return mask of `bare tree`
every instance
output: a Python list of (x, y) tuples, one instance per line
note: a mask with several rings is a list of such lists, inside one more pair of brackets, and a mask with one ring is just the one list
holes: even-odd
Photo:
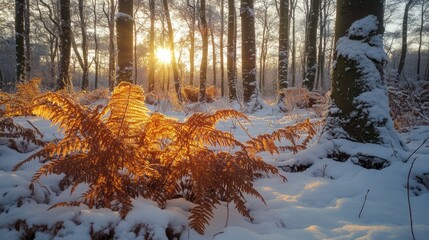
[[(116, 80), (116, 55), (115, 34), (115, 21), (116, 1), (114, 0), (110, 0), (106, 1), (103, 1), (103, 11), (106, 17), (108, 22), (109, 36), (109, 63), (108, 73), (109, 90), (113, 90)], [(107, 7), (106, 5), (107, 2)]]
[(398, 80), (402, 72), (405, 64), (405, 60), (407, 52), (408, 44), (407, 40), (408, 32), (408, 17), (410, 9), (412, 8), (415, 3), (415, 0), (409, 0), (406, 4), (403, 17), (402, 34), (402, 41), (401, 54), (397, 72)]
[(169, 42), (169, 46), (171, 54), (171, 61), (173, 72), (174, 84), (177, 97), (180, 102), (182, 102), (181, 87), (181, 83), (175, 55), (174, 40), (173, 28), (172, 27), (170, 16), (167, 0), (163, 0), (164, 9), (165, 17), (167, 22), (168, 32)]
[(118, 83), (124, 81), (132, 83), (133, 65), (133, 6), (133, 0), (118, 0), (118, 12), (116, 16), (117, 43), (118, 55), (118, 65), (116, 73), (117, 74), (116, 78)]
[(425, 19), (425, 15), (429, 10), (426, 0), (423, 0), (419, 3), (421, 4), (420, 19), (419, 38), (418, 56), (417, 61), (417, 78), (418, 82), (420, 80), (421, 54), (421, 50), (423, 43), (423, 34)]

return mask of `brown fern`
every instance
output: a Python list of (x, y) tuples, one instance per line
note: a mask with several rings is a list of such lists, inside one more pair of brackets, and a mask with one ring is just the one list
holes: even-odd
[(31, 110), (28, 104), (32, 102), (32, 100), (41, 95), (40, 87), (41, 79), (39, 78), (34, 78), (29, 81), (25, 83), (18, 83), (16, 86), (16, 93), (12, 94), (6, 93), (0, 93), (0, 106), (4, 106), (4, 109), (0, 110), (0, 116), (4, 115), (11, 116), (21, 116), (25, 115), (26, 116), (31, 115)]
[[(268, 134), (255, 137), (244, 143), (239, 142), (232, 134), (216, 129), (217, 122), (233, 118), (249, 119), (242, 113), (234, 110), (221, 110), (212, 114), (204, 113), (196, 113), (182, 123), (158, 113), (150, 114), (144, 104), (143, 90), (139, 87), (126, 83), (121, 83), (114, 91), (107, 106), (101, 109), (92, 110), (81, 105), (64, 93), (50, 93), (35, 99), (32, 113), (46, 118), (59, 125), (64, 131), (66, 137), (57, 143), (50, 143), (41, 150), (15, 166), (15, 170), (27, 162), (37, 158), (48, 160), (33, 176), (32, 183), (38, 181), (42, 175), (65, 173), (72, 191), (81, 183), (89, 183), (89, 188), (78, 201), (59, 203), (51, 207), (66, 206), (75, 206), (83, 203), (91, 207), (106, 207), (121, 211), (123, 218), (131, 208), (131, 199), (140, 195), (153, 200), (163, 207), (169, 199), (183, 197), (197, 205), (190, 210), (189, 225), (201, 234), (213, 216), (214, 209), (223, 202), (234, 203), (237, 210), (245, 217), (252, 218), (246, 206), (246, 196), (253, 196), (264, 202), (263, 198), (253, 186), (254, 180), (264, 175), (275, 175), (286, 181), (286, 178), (280, 175), (277, 168), (264, 162), (258, 154), (263, 151), (274, 153), (281, 151), (277, 144), (285, 139), (291, 142), (290, 150), (298, 151), (306, 146), (315, 131), (309, 121)], [(302, 132), (306, 132), (307, 137), (299, 143)]]

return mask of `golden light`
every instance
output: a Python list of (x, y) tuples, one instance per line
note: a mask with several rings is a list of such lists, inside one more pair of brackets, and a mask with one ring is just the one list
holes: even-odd
[(171, 53), (169, 49), (161, 47), (158, 47), (156, 51), (156, 56), (159, 61), (164, 64), (169, 64), (171, 60)]

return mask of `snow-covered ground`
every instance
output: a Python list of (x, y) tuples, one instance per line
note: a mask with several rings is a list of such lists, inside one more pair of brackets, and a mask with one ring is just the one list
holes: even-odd
[[(122, 220), (117, 212), (106, 209), (90, 209), (86, 206), (72, 207), (60, 207), (47, 211), (52, 204), (63, 201), (77, 199), (87, 186), (80, 186), (71, 196), (69, 189), (61, 191), (57, 184), (63, 177), (54, 175), (42, 177), (40, 183), (34, 186), (34, 196), (28, 186), (32, 176), (41, 164), (37, 161), (26, 164), (18, 171), (12, 173), (11, 168), (34, 152), (22, 154), (0, 144), (0, 239), (18, 239), (32, 231), (36, 232), (34, 238), (39, 239), (83, 239), (97, 238), (94, 233), (102, 231), (107, 235), (113, 229), (115, 239), (145, 239), (143, 231), (138, 229), (148, 229), (151, 239), (166, 239), (165, 228), (170, 227), (182, 232), (180, 239), (282, 239), (381, 239), (411, 239), (409, 213), (407, 199), (407, 176), (412, 161), (417, 156), (411, 176), (410, 184), (412, 189), (410, 197), (416, 239), (424, 240), (429, 238), (429, 192), (423, 185), (417, 182), (416, 177), (429, 172), (429, 143), (425, 144), (406, 164), (392, 156), (390, 167), (380, 170), (368, 170), (354, 164), (349, 160), (343, 163), (320, 157), (324, 147), (316, 136), (309, 149), (296, 155), (289, 153), (282, 153), (274, 156), (264, 155), (266, 161), (279, 167), (299, 161), (314, 163), (307, 171), (297, 173), (283, 172), (289, 181), (283, 182), (278, 177), (262, 178), (255, 182), (256, 188), (265, 199), (266, 205), (257, 199), (247, 197), (247, 205), (255, 221), (251, 222), (238, 214), (232, 206), (224, 204), (215, 211), (215, 217), (207, 227), (203, 236), (188, 228), (187, 221), (192, 204), (181, 199), (171, 200), (165, 209), (160, 209), (154, 202), (140, 198), (133, 201), (134, 209)], [(285, 115), (266, 108), (250, 115), (251, 123), (241, 122), (251, 136), (270, 132), (308, 117), (318, 120), (313, 113), (303, 110), (292, 115)], [(415, 128), (401, 136), (408, 146), (410, 152), (398, 152), (396, 156), (407, 156), (429, 136), (429, 125)], [(34, 118), (16, 118), (15, 121), (29, 128), (28, 119), (44, 133), (44, 140), (60, 138), (62, 134), (46, 120)], [(244, 141), (248, 138), (247, 133), (230, 120), (217, 124), (219, 129), (233, 132), (237, 139)], [(187, 117), (183, 113), (167, 112), (168, 116), (183, 119)], [(364, 207), (359, 218), (363, 203)], [(24, 229), (28, 226), (33, 229)]]

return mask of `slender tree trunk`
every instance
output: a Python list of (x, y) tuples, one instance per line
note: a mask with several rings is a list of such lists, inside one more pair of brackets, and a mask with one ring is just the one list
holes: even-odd
[(230, 101), (237, 100), (236, 83), (237, 79), (236, 78), (236, 50), (235, 45), (236, 37), (236, 16), (235, 5), (234, 0), (228, 0), (228, 23), (227, 56), (227, 71), (228, 81), (229, 97)]
[(115, 13), (116, 9), (115, 0), (110, 0), (108, 3), (108, 8), (106, 11), (104, 8), (104, 1), (103, 4), (103, 9), (106, 16), (108, 20), (109, 36), (109, 75), (108, 79), (109, 83), (109, 90), (110, 88), (111, 92), (116, 84), (116, 56), (115, 35)]
[(25, 0), (25, 12), (24, 16), (25, 22), (25, 32), (24, 36), (25, 42), (25, 68), (26, 68), (25, 73), (25, 78), (27, 81), (31, 79), (31, 51), (30, 32), (30, 15), (31, 13), (30, 8), (30, 4), (29, 0)]
[(17, 83), (26, 81), (25, 80), (25, 51), (24, 34), (25, 36), (24, 27), (25, 4), (25, 0), (16, 0), (15, 3), (15, 35), (16, 57), (16, 81)]
[(58, 90), (59, 89), (72, 88), (69, 76), (69, 70), (71, 51), (71, 25), (70, 14), (70, 0), (60, 0), (60, 20), (61, 18), (60, 25), (60, 52), (59, 73), (59, 77), (57, 83)]
[(189, 83), (192, 87), (194, 85), (194, 81), (195, 63), (195, 40), (196, 20), (196, 9), (195, 0), (193, 0), (193, 4), (192, 5), (188, 4), (188, 6), (191, 10), (191, 16), (190, 33), (189, 31), (190, 39), (190, 71)]
[(98, 81), (99, 75), (99, 46), (97, 28), (98, 21), (97, 12), (97, 0), (94, 0), (93, 3), (93, 9), (94, 19), (93, 23), (94, 39), (94, 49), (95, 53), (94, 60), (95, 71), (94, 82), (94, 88), (97, 89), (99, 80)]
[(118, 83), (123, 81), (132, 83), (133, 81), (132, 77), (133, 73), (133, 21), (134, 23), (133, 14), (133, 0), (119, 0), (118, 5), (118, 12), (116, 18), (117, 41), (118, 57), (118, 65), (116, 73), (118, 75), (116, 76)]
[[(283, 100), (285, 96), (283, 91), (288, 87), (288, 63), (289, 53), (288, 55), (289, 49), (289, 0), (280, 0), (279, 13), (279, 38), (278, 61), (278, 74), (279, 94), (278, 103), (280, 107), (284, 105)], [(286, 109), (281, 109), (284, 110)]]
[(292, 64), (291, 68), (292, 80), (291, 85), (293, 88), (296, 84), (296, 20), (295, 16), (297, 0), (291, 0), (291, 12), (292, 30)]
[(82, 56), (83, 64), (81, 67), (83, 72), (82, 75), (82, 90), (88, 91), (89, 87), (89, 72), (88, 53), (87, 32), (87, 27), (85, 14), (84, 9), (84, 2), (83, 0), (79, 0), (78, 3), (79, 14), (80, 22), (81, 33), (82, 43), (81, 42), (82, 48)]
[(150, 43), (149, 48), (150, 52), (149, 67), (149, 78), (148, 91), (150, 92), (154, 91), (155, 75), (155, 24), (155, 0), (149, 0), (150, 20)]
[(221, 21), (220, 41), (220, 64), (221, 70), (220, 68), (221, 74), (221, 80), (220, 78), (221, 84), (221, 96), (224, 97), (225, 95), (225, 84), (224, 61), (224, 39), (223, 41), (224, 35), (224, 0), (221, 0), (221, 8), (220, 13)]
[(217, 87), (217, 61), (216, 50), (216, 46), (214, 36), (214, 24), (215, 23), (211, 22), (210, 34), (212, 47), (212, 56), (213, 74), (213, 84), (216, 89)]
[(419, 45), (418, 50), (417, 67), (417, 79), (419, 82), (420, 78), (420, 74), (421, 56), (421, 50), (423, 39), (424, 21), (425, 10), (425, 6), (426, 2), (424, 1), (422, 1), (421, 6), (421, 13), (419, 35)]
[(303, 82), (303, 85), (310, 90), (313, 90), (315, 81), (317, 66), (317, 51), (316, 47), (317, 39), (317, 30), (319, 14), (320, 4), (320, 0), (311, 0), (311, 6), (308, 26), (306, 42), (306, 71), (305, 78)]
[(241, 0), (240, 14), (241, 18), (242, 38), (242, 67), (243, 89), (243, 99), (247, 109), (247, 111), (253, 111), (257, 108), (260, 107), (258, 101), (257, 90), (258, 90), (256, 78), (256, 58), (255, 25), (254, 4), (254, 0)]
[(406, 4), (403, 17), (402, 36), (402, 41), (401, 54), (398, 67), (397, 74), (398, 80), (402, 73), (405, 63), (406, 56), (407, 52), (407, 48), (408, 44), (407, 41), (408, 23), (408, 19), (409, 11), (413, 5), (415, 0), (408, 0), (407, 4)]
[(205, 0), (201, 0), (200, 5), (200, 17), (201, 29), (200, 29), (202, 37), (202, 57), (200, 71), (200, 84), (199, 101), (202, 102), (206, 102), (206, 91), (207, 73), (208, 51), (208, 29), (205, 12), (207, 11), (205, 9), (206, 5)]
[(169, 46), (171, 54), (171, 62), (173, 73), (174, 82), (176, 94), (179, 101), (182, 102), (181, 87), (181, 83), (178, 69), (176, 61), (174, 46), (174, 36), (169, 11), (168, 4), (167, 0), (163, 0), (165, 16), (167, 22), (169, 41)]

